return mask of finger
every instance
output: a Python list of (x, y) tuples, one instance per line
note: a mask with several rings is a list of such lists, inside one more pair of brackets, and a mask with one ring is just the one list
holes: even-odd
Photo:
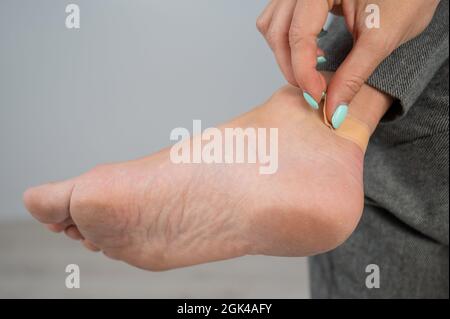
[(272, 0), (266, 7), (264, 10), (258, 18), (256, 22), (257, 30), (258, 28), (259, 32), (265, 36), (270, 25), (273, 13), (278, 2), (277, 0)]
[(69, 210), (71, 194), (75, 184), (74, 179), (61, 182), (51, 183), (28, 189), (24, 194), (23, 199), (26, 207), (32, 215), (42, 223), (51, 224), (55, 224), (63, 222), (68, 218), (70, 213)]
[(278, 64), (284, 76), (289, 83), (295, 86), (298, 86), (294, 74), (292, 67), (290, 47), (289, 44), (289, 32), (297, 0), (283, 0), (278, 3), (273, 14), (271, 23), (265, 37), (275, 55)]
[(296, 6), (289, 34), (289, 41), (291, 50), (293, 70), (297, 82), (303, 91), (305, 99), (313, 108), (318, 109), (319, 103), (326, 88), (326, 83), (324, 77), (316, 70), (317, 62), (317, 37), (325, 23), (327, 19), (329, 7), (327, 1), (309, 0), (298, 0)]
[(84, 238), (76, 226), (72, 225), (72, 226), (67, 227), (64, 231), (67, 236), (72, 239), (77, 240), (83, 240)]
[(362, 37), (356, 41), (352, 50), (333, 76), (328, 86), (326, 109), (326, 114), (328, 119), (334, 128), (339, 128), (344, 121), (348, 110), (348, 106), (355, 96), (360, 90), (362, 86), (387, 55), (384, 53), (383, 44), (368, 37)]

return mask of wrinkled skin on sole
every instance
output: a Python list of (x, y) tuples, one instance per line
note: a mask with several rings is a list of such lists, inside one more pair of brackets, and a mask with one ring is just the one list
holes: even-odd
[(29, 189), (24, 195), (25, 204), (34, 217), (54, 232), (64, 231), (69, 237), (80, 241), (90, 250), (100, 250), (107, 256), (147, 270), (163, 270), (253, 254), (285, 256), (306, 256), (330, 250), (342, 243), (352, 232), (358, 223), (363, 207), (363, 153), (355, 144), (336, 135), (324, 124), (319, 112), (307, 107), (298, 89), (288, 86), (278, 91), (269, 101), (219, 128), (231, 127), (278, 128), (279, 134), (278, 158), (279, 168), (274, 175), (260, 175), (256, 164), (174, 164), (170, 161), (169, 148), (145, 158), (122, 163), (102, 165), (78, 177), (60, 182), (47, 184)]

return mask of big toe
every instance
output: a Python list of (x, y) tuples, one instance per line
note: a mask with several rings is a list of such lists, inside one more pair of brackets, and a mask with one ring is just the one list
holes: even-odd
[(73, 179), (62, 182), (52, 183), (46, 184), (28, 189), (24, 194), (23, 199), (26, 207), (31, 214), (38, 220), (43, 223), (49, 224), (60, 223), (67, 219), (70, 215), (70, 200), (74, 185)]

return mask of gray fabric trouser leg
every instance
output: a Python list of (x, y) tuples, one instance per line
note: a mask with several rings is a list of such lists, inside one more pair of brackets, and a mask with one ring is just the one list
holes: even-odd
[[(332, 252), (310, 258), (310, 268), (313, 298), (449, 298), (449, 255), (448, 247), (425, 236), (398, 220), (393, 215), (378, 207), (366, 205), (362, 219), (357, 229), (347, 242)], [(370, 274), (365, 272), (368, 264), (375, 264), (379, 266), (380, 272), (380, 288), (367, 289), (366, 284), (366, 277)]]

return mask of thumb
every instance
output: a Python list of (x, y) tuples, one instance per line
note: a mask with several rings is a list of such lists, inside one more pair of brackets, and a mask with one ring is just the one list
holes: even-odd
[(344, 121), (347, 115), (349, 105), (366, 81), (379, 65), (387, 56), (383, 47), (383, 42), (374, 41), (370, 38), (366, 37), (361, 37), (356, 42), (353, 48), (330, 81), (328, 88), (326, 103), (326, 116), (335, 129), (339, 128)]

